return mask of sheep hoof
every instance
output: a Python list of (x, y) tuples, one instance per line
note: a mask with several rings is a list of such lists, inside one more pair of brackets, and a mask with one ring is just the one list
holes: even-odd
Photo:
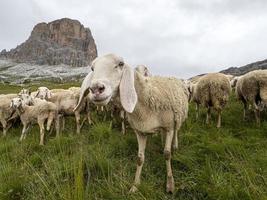
[(139, 189), (137, 187), (133, 185), (130, 190), (129, 193), (134, 193)]
[(173, 177), (171, 177), (167, 179), (166, 192), (169, 193), (174, 193), (174, 188), (175, 188), (174, 184), (174, 180)]

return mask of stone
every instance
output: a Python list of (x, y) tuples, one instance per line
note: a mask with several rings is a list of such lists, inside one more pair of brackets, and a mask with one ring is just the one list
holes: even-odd
[(15, 62), (24, 63), (29, 63), (41, 65), (54, 65), (65, 64), (70, 66), (77, 67), (88, 66), (97, 56), (97, 50), (95, 42), (93, 37), (89, 28), (85, 28), (79, 21), (66, 18), (56, 20), (49, 23), (40, 23), (35, 26), (32, 31), (30, 37), (26, 41), (10, 51), (2, 50), (0, 54), (0, 58), (10, 59)]

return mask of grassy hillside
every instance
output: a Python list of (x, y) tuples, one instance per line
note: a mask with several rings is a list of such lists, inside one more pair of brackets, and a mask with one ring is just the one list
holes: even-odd
[[(94, 114), (95, 125), (90, 127), (85, 123), (80, 136), (75, 134), (75, 127), (74, 118), (67, 118), (66, 128), (59, 139), (56, 139), (54, 134), (46, 136), (46, 146), (39, 146), (39, 130), (35, 125), (29, 132), (26, 140), (21, 143), (18, 142), (22, 126), (17, 125), (9, 131), (6, 138), (0, 137), (0, 199), (25, 199), (29, 200), (36, 199), (64, 199), (68, 200), (95, 199), (193, 199), (240, 199), (244, 200), (248, 199), (259, 200), (267, 199), (267, 116), (262, 116), (265, 118), (260, 127), (256, 126), (253, 114), (249, 115), (250, 120), (242, 121), (242, 106), (231, 96), (231, 101), (223, 114), (222, 128), (218, 130), (215, 126), (215, 115), (213, 115), (213, 124), (205, 126), (205, 110), (201, 110), (200, 120), (196, 121), (195, 116), (194, 106), (190, 105), (189, 118), (181, 129), (179, 137), (179, 150), (174, 152), (172, 161), (176, 190), (173, 195), (165, 193), (165, 180), (166, 174), (162, 143), (160, 135), (149, 136), (146, 152), (146, 158), (142, 175), (142, 183), (137, 194), (128, 194), (135, 173), (137, 152), (137, 141), (132, 131), (128, 129), (126, 135), (121, 135), (118, 127), (110, 129), (110, 120), (102, 121), (103, 116)], [(0, 93), (10, 93), (19, 91), (19, 87), (0, 85)], [(66, 88), (70, 85), (57, 85), (56, 87)]]

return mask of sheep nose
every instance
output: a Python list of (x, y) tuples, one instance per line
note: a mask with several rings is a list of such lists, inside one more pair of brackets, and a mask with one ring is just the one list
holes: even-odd
[(105, 90), (105, 85), (101, 83), (94, 83), (90, 88), (91, 92), (96, 95), (98, 95), (104, 92)]

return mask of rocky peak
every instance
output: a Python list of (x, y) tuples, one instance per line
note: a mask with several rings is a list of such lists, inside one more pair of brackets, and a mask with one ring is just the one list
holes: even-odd
[(93, 59), (97, 57), (97, 50), (95, 42), (93, 37), (89, 28), (85, 28), (79, 21), (66, 18), (56, 20), (49, 23), (40, 23), (36, 25), (33, 29), (29, 38), (23, 43), (15, 48), (8, 51), (3, 50), (0, 54), (0, 57), (10, 59), (17, 62), (22, 62), (38, 64), (44, 64), (53, 65), (64, 64), (76, 67), (86, 66), (90, 64)]

